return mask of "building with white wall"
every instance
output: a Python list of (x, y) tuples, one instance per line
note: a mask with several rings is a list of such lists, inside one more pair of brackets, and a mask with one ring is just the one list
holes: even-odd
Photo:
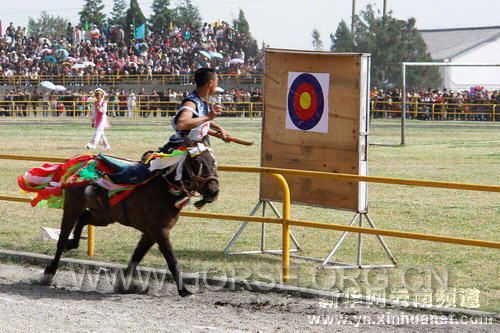
[[(420, 30), (430, 53), (434, 61), (439, 62), (474, 63), (500, 63), (500, 26), (492, 26), (490, 27), (454, 28), (446, 29), (436, 29)], [(455, 89), (467, 89), (473, 86), (479, 85), (489, 88), (500, 88), (500, 67), (441, 67), (440, 69), (443, 79), (444, 87)]]

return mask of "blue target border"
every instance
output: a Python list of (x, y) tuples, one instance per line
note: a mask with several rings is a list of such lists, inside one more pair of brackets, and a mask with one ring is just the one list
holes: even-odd
[[(289, 91), (288, 98), (288, 112), (290, 117), (292, 121), (299, 129), (304, 130), (309, 130), (315, 127), (320, 121), (324, 111), (324, 97), (323, 93), (322, 88), (318, 80), (312, 74), (306, 73), (301, 74), (293, 81)], [(308, 83), (312, 85), (317, 95), (317, 107), (312, 118), (306, 121), (302, 120), (298, 116), (295, 112), (294, 103), (294, 99), (297, 89), (304, 83)]]

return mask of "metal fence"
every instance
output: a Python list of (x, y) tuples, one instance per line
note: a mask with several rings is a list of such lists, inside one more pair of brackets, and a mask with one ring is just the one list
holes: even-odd
[[(92, 113), (92, 104), (84, 101), (66, 101), (51, 100), (47, 101), (0, 101), (0, 117), (23, 118), (31, 117), (44, 118), (52, 118), (57, 117), (83, 118), (90, 117)], [(177, 111), (179, 107), (179, 101), (168, 102), (162, 101), (155, 101), (147, 100), (153, 96), (139, 96), (138, 100), (134, 103), (130, 104), (126, 102), (108, 102), (108, 115), (112, 117), (130, 118), (165, 117), (173, 116)], [(261, 117), (263, 110), (263, 103), (259, 102), (221, 102), (225, 109), (223, 116), (244, 117)]]
[[(438, 121), (482, 121), (495, 122), (500, 121), (500, 104), (475, 104), (407, 103), (406, 118), (411, 119)], [(60, 100), (43, 100), (33, 101), (11, 100), (0, 100), (0, 117), (40, 117), (44, 118), (57, 117), (83, 118), (91, 116), (91, 103), (84, 101), (66, 101), (63, 96)], [(159, 96), (145, 95), (137, 95), (137, 102), (130, 104), (126, 101), (108, 101), (108, 115), (115, 117), (129, 118), (154, 117), (164, 117), (173, 116), (178, 109), (180, 101), (169, 101), (153, 100)], [(264, 102), (220, 102), (225, 108), (224, 115), (238, 117), (261, 117), (264, 110)], [(377, 102), (371, 101), (371, 119), (388, 119), (401, 118), (401, 102)]]
[[(435, 121), (443, 120), (452, 121), (500, 121), (500, 104), (488, 103), (440, 103), (406, 102), (406, 117), (410, 119), (428, 120)], [(371, 117), (388, 119), (395, 118), (401, 118), (402, 108), (402, 102), (375, 101), (371, 101)]]

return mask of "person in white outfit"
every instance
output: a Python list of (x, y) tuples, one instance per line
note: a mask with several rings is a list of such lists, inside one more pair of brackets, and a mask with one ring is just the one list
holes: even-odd
[(136, 107), (136, 102), (137, 98), (132, 89), (130, 89), (127, 97), (127, 101), (128, 117), (132, 118), (134, 115), (134, 114)]
[(93, 104), (92, 123), (92, 127), (95, 128), (95, 132), (93, 136), (85, 148), (90, 149), (96, 149), (98, 144), (101, 143), (103, 150), (108, 150), (111, 148), (107, 139), (104, 132), (105, 129), (110, 127), (107, 114), (107, 109), (108, 97), (106, 93), (103, 89), (99, 88), (94, 91), (95, 102), (94, 100)]

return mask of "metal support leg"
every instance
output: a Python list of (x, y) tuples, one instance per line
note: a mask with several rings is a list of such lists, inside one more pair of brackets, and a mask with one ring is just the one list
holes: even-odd
[[(327, 265), (332, 257), (340, 247), (346, 237), (349, 233), (350, 232), (345, 231), (337, 242), (333, 248), (327, 256), (323, 261), (321, 265), (323, 267)], [(356, 217), (360, 214), (356, 213), (352, 219), (349, 225), (350, 226), (351, 226), (355, 223), (356, 219)]]
[[(250, 222), (243, 222), (240, 226), (236, 233), (230, 241), (224, 250), (223, 253), (228, 254), (230, 249), (233, 245), (236, 240), (239, 236), (244, 230), (248, 224)], [(260, 207), (264, 202), (263, 201), (259, 201), (252, 211), (251, 210), (250, 216), (254, 216)]]
[[(254, 251), (245, 251), (232, 254), (256, 254), (260, 253), (277, 254), (281, 255), (281, 250), (266, 250), (265, 246), (266, 230), (266, 224), (262, 222), (261, 229), (260, 250)], [(262, 205), (262, 217), (266, 216), (266, 205), (268, 205), (276, 216), (281, 219), (282, 217), (281, 215), (275, 206), (271, 201), (266, 201), (260, 200), (250, 213), (250, 216), (254, 216)], [(233, 245), (237, 239), (247, 226), (249, 222), (243, 222), (222, 253), (231, 254), (230, 250)], [(302, 251), (300, 245), (292, 233), (290, 231), (290, 237), (296, 248), (290, 251), (295, 252)]]
[[(393, 264), (385, 264), (363, 265), (362, 261), (363, 247), (363, 234), (358, 232), (358, 243), (356, 263), (354, 264), (339, 262), (330, 262), (331, 259), (338, 250), (347, 236), (350, 232), (345, 231), (341, 236), (337, 242), (334, 247), (327, 256), (322, 262), (319, 268), (392, 268), (397, 266), (397, 262), (381, 235), (376, 235), (385, 252), (390, 259)], [(375, 225), (367, 213), (356, 213), (350, 222), (349, 226), (353, 226), (359, 215), (359, 226), (362, 227), (363, 225), (363, 215), (366, 219), (371, 228), (376, 229)]]
[[(363, 247), (363, 235), (358, 232), (358, 243), (356, 263), (334, 262), (330, 261), (339, 249), (350, 232), (345, 231), (341, 236), (326, 258), (322, 260), (320, 259), (298, 256), (292, 256), (290, 257), (308, 261), (321, 262), (320, 268), (342, 268), (346, 269), (373, 268), (391, 268), (396, 267), (397, 262), (381, 235), (376, 235), (385, 252), (391, 260), (392, 264), (363, 265), (362, 261)], [(281, 255), (281, 250), (266, 250), (265, 246), (266, 230), (265, 222), (261, 226), (261, 232), (260, 249), (256, 251), (248, 251), (233, 253), (229, 252), (236, 240), (245, 229), (249, 222), (243, 222), (235, 234), (224, 250), (224, 254), (259, 254), (263, 253), (277, 255)], [(273, 212), (278, 218), (283, 218), (276, 207), (271, 201), (259, 201), (249, 215), (254, 216), (262, 205), (262, 216), (266, 216), (266, 203), (270, 207)], [(356, 219), (359, 218), (359, 226), (363, 227), (363, 215), (371, 228), (376, 229), (375, 225), (367, 213), (356, 213), (350, 222), (349, 226), (353, 226), (356, 222)], [(297, 249), (293, 252), (302, 250), (298, 242), (295, 238), (292, 233), (289, 234)]]
[[(358, 233), (358, 242), (357, 261), (357, 266), (360, 268), (362, 268), (362, 256), (363, 242), (362, 233)], [(362, 227), (362, 220), (363, 214), (359, 214), (359, 227)]]
[[(398, 264), (395, 258), (385, 242), (381, 235), (376, 235), (376, 236), (381, 244), (386, 253), (391, 260), (394, 265)], [(376, 229), (376, 227), (372, 220), (371, 219), (367, 213), (366, 215), (366, 219), (371, 227), (374, 229)]]

